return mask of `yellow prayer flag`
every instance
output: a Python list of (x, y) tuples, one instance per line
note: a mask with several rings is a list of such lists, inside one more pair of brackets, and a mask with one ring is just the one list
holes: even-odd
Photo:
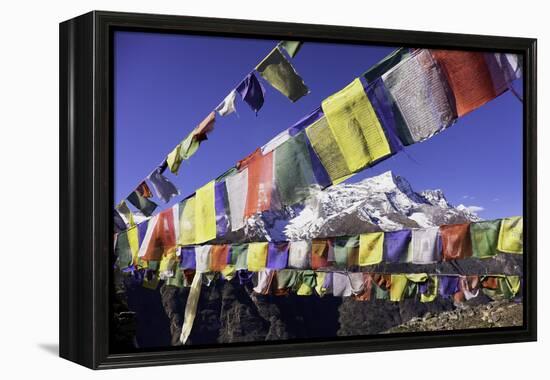
[(310, 296), (313, 294), (313, 290), (309, 285), (305, 283), (301, 283), (296, 293), (297, 295), (302, 296)]
[(356, 78), (353, 82), (340, 91), (330, 96), (322, 102), (322, 108), (332, 132), (347, 164), (348, 169), (352, 172), (356, 172), (362, 169), (374, 161), (391, 154), (391, 150), (384, 132), (375, 112), (366, 94), (360, 79)]
[(221, 272), (225, 279), (229, 281), (236, 275), (236, 267), (237, 266), (228, 264), (224, 268)]
[(324, 296), (327, 290), (324, 286), (325, 276), (326, 278), (326, 272), (318, 271), (314, 273), (316, 273), (316, 284), (315, 289), (319, 296)]
[(135, 226), (127, 230), (127, 236), (131, 253), (132, 255), (132, 263), (136, 266), (138, 262), (139, 242), (138, 230), (137, 226)]
[(255, 243), (251, 243), (248, 245), (247, 260), (247, 268), (249, 271), (256, 272), (264, 270), (266, 265), (268, 242), (257, 242)]
[(523, 254), (523, 218), (521, 217), (502, 218), (497, 247), (497, 250), (503, 252), (508, 253)]
[(343, 155), (337, 143), (333, 133), (329, 127), (326, 117), (323, 116), (315, 122), (306, 128), (306, 133), (316, 154), (319, 158), (323, 166), (326, 170), (332, 182), (336, 184), (346, 179), (352, 174), (348, 168)]
[(159, 273), (163, 274), (163, 273), (174, 270), (174, 266), (176, 263), (177, 255), (176, 257), (176, 252), (175, 248), (173, 248), (163, 255), (159, 264)]
[(376, 232), (374, 233), (360, 234), (359, 259), (359, 265), (362, 266), (378, 264), (382, 261), (383, 250), (384, 234), (383, 232)]
[(408, 281), (406, 274), (391, 274), (390, 296), (390, 300), (394, 302), (398, 302), (404, 299), (405, 291)]
[(183, 245), (187, 245), (194, 244), (196, 239), (195, 234), (195, 205), (196, 201), (195, 197), (191, 197), (181, 203), (179, 209), (180, 214), (179, 219), (179, 239), (178, 244)]
[(200, 244), (216, 238), (216, 226), (215, 203), (215, 181), (212, 181), (207, 184), (196, 191), (195, 220), (196, 239), (195, 243)]

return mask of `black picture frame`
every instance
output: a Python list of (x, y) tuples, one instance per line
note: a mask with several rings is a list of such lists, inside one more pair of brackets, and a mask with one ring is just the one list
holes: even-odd
[[(60, 356), (90, 368), (96, 369), (222, 361), (440, 347), (535, 341), (537, 336), (536, 263), (537, 194), (536, 162), (536, 39), (394, 30), (211, 18), (93, 11), (60, 24), (60, 293)], [(524, 106), (523, 116), (524, 264), (524, 326), (510, 328), (382, 335), (293, 343), (281, 342), (235, 345), (225, 347), (193, 348), (124, 354), (109, 353), (109, 315), (112, 236), (113, 182), (113, 61), (112, 35), (115, 30), (129, 30), (171, 33), (333, 42), (341, 43), (432, 47), (515, 52), (523, 56)]]

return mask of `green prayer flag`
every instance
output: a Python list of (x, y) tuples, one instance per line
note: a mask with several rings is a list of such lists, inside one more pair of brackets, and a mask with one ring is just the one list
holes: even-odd
[(247, 256), (248, 244), (235, 244), (231, 246), (231, 253), (230, 260), (229, 264), (234, 265), (236, 270), (240, 270), (247, 269)]
[(305, 132), (301, 133), (291, 138), (275, 149), (274, 153), (275, 169), (275, 182), (277, 191), (281, 202), (285, 205), (291, 205), (299, 202), (308, 197), (311, 187), (315, 182), (314, 174), (306, 139)]
[(279, 43), (279, 47), (280, 46), (285, 49), (285, 50), (291, 58), (294, 58), (300, 49), (302, 45), (302, 42), (298, 41), (282, 41)]
[(360, 237), (358, 236), (353, 236), (349, 237), (339, 237), (334, 239), (334, 254), (337, 267), (338, 266), (347, 268), (359, 265), (358, 264), (359, 245)]
[(288, 60), (284, 56), (278, 48), (276, 48), (255, 68), (267, 82), (293, 102), (308, 94), (309, 90)]
[(493, 221), (486, 221), (471, 223), (470, 226), (470, 233), (472, 245), (472, 251), (473, 257), (482, 258), (487, 258), (495, 256), (497, 253), (497, 245), (501, 221), (499, 220), (495, 220)]
[(198, 149), (200, 145), (200, 141), (196, 138), (195, 139), (194, 133), (191, 133), (181, 142), (174, 148), (172, 152), (168, 154), (167, 159), (167, 163), (169, 168), (172, 173), (177, 174), (181, 165), (181, 163), (191, 157)]
[(120, 269), (124, 269), (131, 265), (132, 261), (132, 253), (128, 237), (128, 231), (121, 231), (117, 236), (115, 251), (117, 258), (117, 262), (116, 260), (117, 265)]

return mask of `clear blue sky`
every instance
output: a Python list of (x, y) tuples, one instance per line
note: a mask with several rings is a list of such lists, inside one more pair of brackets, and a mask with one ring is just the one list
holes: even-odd
[[(115, 202), (123, 199), (165, 156), (184, 137), (206, 116), (279, 41), (127, 32), (115, 32)], [(346, 182), (354, 182), (389, 170), (408, 179), (416, 191), (441, 188), (451, 203), (483, 208), (478, 215), (488, 219), (522, 214), (522, 104), (509, 92), (462, 118), (452, 127), (429, 140), (406, 148), (407, 154), (402, 152), (387, 160), (352, 177)], [(312, 92), (293, 104), (288, 99), (264, 82), (266, 89), (265, 104), (257, 115), (238, 98), (236, 105), (238, 114), (218, 118), (214, 131), (191, 159), (183, 163), (178, 176), (167, 175), (183, 193), (167, 205), (173, 204), (217, 176), (319, 105), (323, 99), (342, 88), (396, 48), (318, 43), (306, 43), (292, 62)]]

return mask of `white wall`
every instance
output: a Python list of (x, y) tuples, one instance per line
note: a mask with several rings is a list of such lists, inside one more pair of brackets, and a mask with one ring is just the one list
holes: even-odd
[[(549, 281), (539, 281), (539, 343), (533, 343), (301, 358), (200, 365), (93, 372), (56, 357), (58, 330), (57, 276), (58, 240), (58, 23), (93, 9), (142, 12), (372, 27), (533, 37), (539, 38), (539, 215), (549, 215), (549, 204), (544, 195), (548, 190), (549, 149), (542, 145), (550, 143), (550, 138), (543, 121), (546, 114), (549, 64), (547, 52), (550, 29), (547, 10), (543, 8), (544, 1), (415, 1), (399, 0), (377, 1), (353, 1), (341, 0), (323, 4), (319, 1), (276, 0), (247, 2), (238, 0), (218, 1), (205, 0), (191, 1), (136, 0), (112, 1), (34, 1), (13, 0), (2, 2), (0, 73), (0, 150), (2, 211), (0, 299), (0, 360), (3, 378), (12, 378), (6, 373), (64, 378), (74, 376), (80, 379), (96, 376), (107, 378), (123, 375), (133, 379), (170, 377), (233, 378), (247, 376), (282, 379), (286, 376), (306, 376), (310, 378), (375, 377), (402, 378), (436, 376), (452, 379), (464, 376), (518, 378), (549, 368), (547, 316)], [(548, 267), (548, 222), (542, 216), (539, 226), (539, 278), (544, 278)]]

